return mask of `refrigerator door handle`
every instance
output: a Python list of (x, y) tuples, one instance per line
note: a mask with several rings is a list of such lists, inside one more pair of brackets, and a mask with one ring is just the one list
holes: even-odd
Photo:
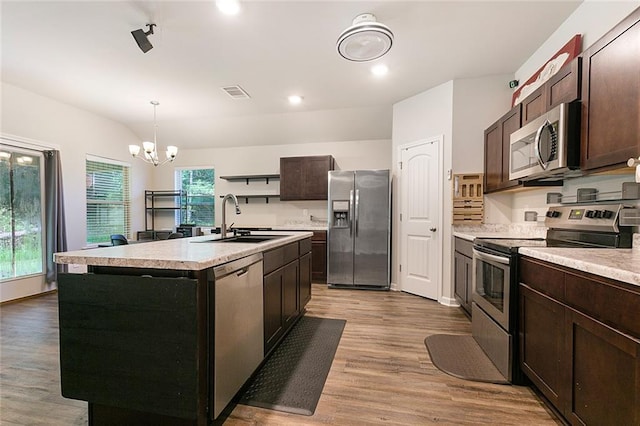
[(350, 190), (349, 201), (349, 227), (350, 237), (353, 233), (353, 222), (354, 202), (354, 197), (353, 190)]
[(356, 190), (355, 195), (355, 234), (357, 237), (358, 233), (358, 229), (359, 213), (359, 190)]

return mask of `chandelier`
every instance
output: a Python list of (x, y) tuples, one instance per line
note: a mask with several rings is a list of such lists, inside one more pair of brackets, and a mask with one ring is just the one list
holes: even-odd
[(153, 142), (145, 141), (141, 144), (144, 152), (143, 155), (138, 155), (140, 152), (140, 145), (129, 145), (129, 152), (134, 157), (142, 160), (155, 166), (161, 165), (174, 160), (179, 149), (175, 146), (167, 146), (165, 154), (167, 158), (163, 161), (159, 161), (157, 146), (157, 131), (156, 108), (160, 103), (157, 101), (150, 101), (154, 109), (154, 137)]

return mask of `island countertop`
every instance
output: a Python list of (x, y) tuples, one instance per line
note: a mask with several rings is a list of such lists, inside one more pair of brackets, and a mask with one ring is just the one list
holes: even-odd
[(270, 231), (252, 233), (252, 235), (282, 235), (282, 238), (255, 243), (215, 242), (220, 239), (219, 235), (208, 235), (197, 237), (166, 240), (74, 251), (55, 253), (54, 258), (55, 262), (61, 264), (75, 264), (99, 266), (150, 268), (184, 270), (201, 270), (218, 265), (304, 239), (312, 236), (313, 232), (285, 232)]

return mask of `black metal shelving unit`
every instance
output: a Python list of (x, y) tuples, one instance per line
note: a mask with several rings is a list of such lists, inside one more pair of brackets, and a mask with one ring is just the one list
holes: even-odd
[(153, 239), (157, 239), (155, 233), (160, 232), (168, 232), (155, 229), (155, 221), (156, 215), (168, 212), (174, 213), (178, 211), (180, 216), (179, 224), (186, 215), (186, 209), (187, 195), (186, 191), (180, 190), (145, 190), (145, 232), (154, 232)]

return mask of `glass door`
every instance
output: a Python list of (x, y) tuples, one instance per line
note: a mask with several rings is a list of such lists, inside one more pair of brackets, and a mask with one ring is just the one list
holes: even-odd
[(0, 145), (0, 281), (7, 281), (42, 274), (44, 270), (43, 192), (43, 155), (37, 152), (4, 145)]

